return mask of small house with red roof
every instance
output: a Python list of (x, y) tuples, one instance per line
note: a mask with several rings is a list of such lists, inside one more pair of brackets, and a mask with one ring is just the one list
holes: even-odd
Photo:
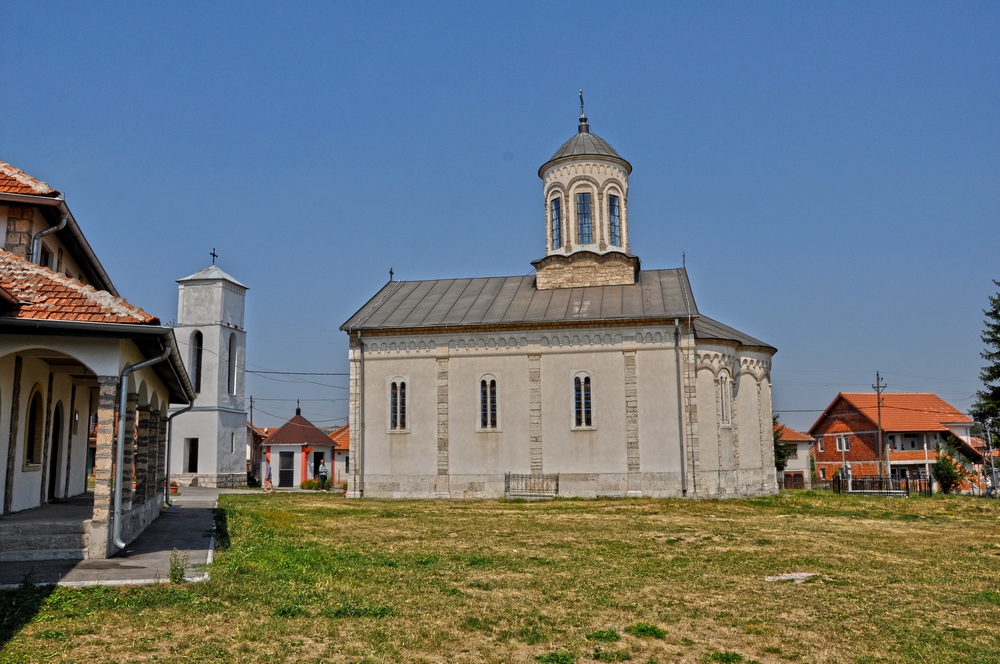
[(350, 437), (350, 427), (348, 423), (328, 434), (330, 439), (334, 442), (334, 461), (331, 469), (331, 480), (340, 485), (347, 481), (350, 471), (350, 459), (349, 455)]
[[(3, 516), (70, 499), (91, 508), (79, 527), (55, 537), (49, 524), (18, 516), (18, 537), (1, 532), (5, 521), (0, 517), (0, 560), (107, 558), (136, 538), (163, 508), (166, 472), (168, 404), (189, 404), (196, 396), (181, 358), (173, 329), (121, 298), (83, 234), (61, 193), (6, 163), (0, 161), (0, 228), (5, 231), (0, 260), (0, 491)], [(93, 493), (86, 491), (89, 478), (94, 482)]]
[[(318, 478), (320, 464), (325, 462), (329, 472), (333, 461), (333, 455), (336, 444), (327, 434), (314, 425), (301, 415), (301, 409), (297, 407), (295, 416), (267, 436), (263, 443), (265, 458), (271, 463), (273, 480), (275, 488), (295, 488), (305, 481)], [(336, 475), (332, 473), (327, 479), (332, 482)]]
[(811, 447), (814, 439), (809, 435), (793, 429), (783, 424), (775, 423), (774, 428), (775, 432), (780, 432), (779, 441), (791, 450), (782, 475), (782, 488), (789, 489), (810, 489), (812, 485), (811, 480)]
[[(856, 476), (891, 475), (898, 478), (929, 478), (931, 465), (938, 459), (937, 447), (944, 448), (949, 435), (956, 439), (962, 458), (957, 459), (971, 469), (968, 453), (972, 453), (970, 430), (972, 420), (936, 395), (929, 393), (882, 393), (880, 408), (874, 392), (868, 393), (839, 393), (808, 432), (816, 439), (814, 453), (817, 476), (820, 481), (829, 481), (838, 470)], [(882, 432), (882, 444), (879, 446), (879, 424)]]

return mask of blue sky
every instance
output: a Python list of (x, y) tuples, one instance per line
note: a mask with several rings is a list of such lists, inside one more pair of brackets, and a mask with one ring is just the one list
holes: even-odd
[[(347, 337), (337, 328), (386, 281), (390, 265), (400, 279), (526, 274), (544, 251), (543, 203), (537, 169), (576, 129), (578, 88), (584, 88), (591, 128), (633, 164), (629, 202), (631, 246), (647, 269), (687, 265), (701, 311), (778, 347), (773, 369), (775, 408), (790, 426), (806, 429), (838, 391), (868, 390), (878, 369), (894, 391), (934, 391), (964, 411), (978, 386), (983, 309), (999, 278), (1000, 200), (1000, 3), (405, 3), (82, 3), (11, 2), (0, 4), (3, 50), (0, 158), (60, 189), (122, 295), (168, 322), (176, 316), (176, 280), (208, 265), (215, 246), (221, 267), (250, 287), (247, 323), (251, 369), (346, 372)], [(256, 422), (275, 426), (289, 417), (301, 397), (305, 416), (324, 426), (346, 420), (346, 378), (247, 378), (248, 393), (257, 398)]]

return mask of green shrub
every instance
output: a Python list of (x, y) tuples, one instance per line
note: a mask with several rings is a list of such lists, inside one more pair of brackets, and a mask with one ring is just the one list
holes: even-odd
[(316, 479), (308, 479), (300, 483), (300, 488), (304, 490), (319, 490), (319, 481)]
[(625, 629), (625, 632), (635, 637), (641, 638), (644, 637), (651, 637), (659, 639), (664, 639), (668, 635), (666, 631), (654, 625), (640, 622)]
[(170, 554), (169, 567), (169, 578), (171, 582), (176, 584), (183, 583), (185, 579), (185, 574), (189, 559), (188, 552), (180, 553), (175, 547)]
[(739, 664), (746, 661), (745, 659), (740, 653), (729, 651), (709, 653), (703, 660), (704, 662), (708, 662), (724, 664)]
[(556, 651), (536, 656), (535, 660), (543, 664), (573, 664), (577, 661), (575, 655), (565, 651)]
[(626, 661), (632, 659), (629, 653), (622, 651), (613, 651), (595, 650), (593, 657), (593, 660), (614, 662), (621, 661)]
[(599, 630), (586, 634), (586, 639), (593, 641), (606, 642), (618, 642), (621, 638), (620, 634), (615, 629), (608, 629), (606, 630)]

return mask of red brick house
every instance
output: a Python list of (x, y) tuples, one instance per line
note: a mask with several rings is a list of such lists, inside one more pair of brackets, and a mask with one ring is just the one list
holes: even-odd
[(881, 411), (883, 442), (881, 449), (878, 444), (878, 427), (879, 417), (876, 395), (872, 393), (839, 393), (808, 432), (816, 439), (813, 452), (818, 481), (829, 481), (839, 469), (856, 477), (886, 474), (887, 470), (895, 477), (928, 477), (931, 465), (937, 460), (936, 446), (944, 446), (948, 436), (953, 435), (958, 440), (961, 451), (972, 453), (970, 434), (971, 419), (932, 393), (883, 393)]

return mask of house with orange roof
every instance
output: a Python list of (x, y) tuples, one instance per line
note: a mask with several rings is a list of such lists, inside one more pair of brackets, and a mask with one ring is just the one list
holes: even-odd
[(340, 485), (347, 481), (350, 471), (350, 459), (349, 455), (350, 439), (350, 427), (348, 423), (328, 434), (330, 439), (334, 442), (334, 460), (331, 469), (331, 479), (336, 485)]
[[(858, 477), (888, 474), (895, 478), (930, 478), (932, 466), (938, 458), (937, 447), (945, 447), (949, 435), (956, 439), (960, 452), (958, 460), (970, 470), (974, 470), (970, 431), (972, 420), (936, 395), (929, 393), (882, 393), (880, 407), (874, 392), (868, 393), (839, 393), (810, 429), (809, 434), (815, 438), (814, 454), (817, 476), (820, 481), (829, 481), (838, 472)], [(881, 446), (879, 440), (880, 425), (882, 434)]]
[[(106, 558), (137, 537), (160, 512), (164, 503), (169, 403), (190, 404), (195, 394), (181, 358), (173, 330), (148, 313), (122, 299), (88, 243), (61, 193), (10, 165), (0, 161), (0, 227), (5, 231), (0, 260), (0, 491), (3, 515), (30, 510), (52, 502), (73, 500), (90, 510), (77, 529), (58, 539), (39, 521), (37, 533), (21, 531), (18, 538), (0, 536), (0, 560)], [(33, 520), (21, 516), (17, 520), (30, 529)], [(86, 491), (92, 469), (93, 493)]]
[(800, 432), (780, 423), (775, 423), (774, 432), (780, 432), (779, 441), (789, 448), (791, 453), (787, 460), (786, 465), (782, 473), (782, 489), (810, 489), (812, 485), (811, 478), (811, 450), (813, 439), (810, 435)]
[[(301, 409), (297, 407), (295, 415), (283, 425), (269, 434), (263, 444), (264, 458), (271, 463), (275, 488), (295, 488), (305, 481), (318, 478), (320, 464), (325, 462), (329, 471), (332, 463), (334, 450), (336, 443), (325, 433), (301, 415)], [(328, 479), (333, 482), (335, 475), (331, 473)]]

